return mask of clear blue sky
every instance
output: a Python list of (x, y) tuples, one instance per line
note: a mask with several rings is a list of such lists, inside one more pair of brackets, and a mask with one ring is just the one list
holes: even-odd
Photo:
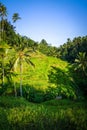
[(7, 8), (8, 10), (8, 18), (10, 22), (11, 20), (12, 14), (16, 12), (18, 12), (19, 13), (21, 18), (23, 18), (19, 21), (17, 21), (16, 25), (17, 29), (16, 27), (17, 32), (21, 34), (21, 35), (25, 35), (31, 38), (36, 41), (41, 41), (41, 39), (44, 39), (50, 44), (57, 46), (61, 45), (67, 41), (67, 38), (70, 38), (71, 40), (75, 37), (79, 36), (83, 36), (87, 35), (87, 0), (0, 0)]

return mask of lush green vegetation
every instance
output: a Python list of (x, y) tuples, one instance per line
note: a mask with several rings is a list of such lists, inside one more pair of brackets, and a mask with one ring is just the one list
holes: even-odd
[[(23, 96), (30, 101), (36, 102), (40, 102), (52, 99), (58, 96), (62, 95), (62, 97), (64, 97), (74, 99), (78, 98), (78, 88), (75, 83), (72, 76), (72, 73), (70, 73), (69, 68), (69, 64), (66, 62), (56, 58), (50, 57), (48, 57), (38, 52), (35, 52), (31, 54), (31, 60), (35, 66), (34, 68), (33, 66), (26, 64), (28, 63), (24, 62), (23, 67), (22, 80), (23, 92)], [(3, 86), (6, 87), (3, 91), (3, 94), (8, 95), (15, 95), (15, 89), (14, 87), (16, 86), (16, 96), (20, 96), (19, 90), (20, 82), (20, 64), (19, 64), (16, 71), (16, 75), (15, 77), (11, 77), (14, 78), (10, 81), (10, 85), (9, 86), (9, 81), (7, 81), (6, 85)], [(15, 82), (15, 86), (14, 85)]]
[(87, 106), (85, 101), (80, 101), (62, 100), (54, 100), (48, 101), (44, 103), (40, 104), (35, 104), (27, 102), (26, 100), (22, 98), (4, 97), (0, 97), (0, 129), (3, 130), (24, 130), (30, 129), (31, 130), (42, 130), (40, 129), (47, 130), (54, 130), (52, 129), (59, 130), (86, 130), (87, 128)]
[[(87, 103), (86, 99), (87, 91), (87, 36), (83, 37), (79, 37), (72, 40), (68, 39), (66, 43), (58, 48), (50, 45), (43, 38), (40, 43), (38, 43), (31, 39), (25, 36), (22, 36), (16, 32), (15, 27), (7, 19), (7, 8), (0, 2), (0, 130), (28, 130), (26, 129), (35, 130), (87, 130)], [(12, 19), (14, 23), (21, 19), (18, 13), (14, 13)]]

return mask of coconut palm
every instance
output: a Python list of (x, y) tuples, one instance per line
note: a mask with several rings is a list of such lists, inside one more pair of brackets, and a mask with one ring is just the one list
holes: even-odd
[(13, 71), (16, 71), (17, 66), (19, 63), (20, 73), (20, 96), (24, 95), (22, 93), (22, 80), (23, 66), (23, 61), (27, 62), (27, 63), (32, 65), (33, 66), (35, 65), (31, 62), (29, 52), (30, 54), (31, 50), (27, 50), (25, 47), (24, 41), (23, 37), (19, 36), (18, 40), (18, 44), (19, 43), (17, 47), (15, 47), (15, 49), (16, 53), (14, 58), (13, 59)]
[(86, 71), (87, 67), (87, 60), (86, 53), (85, 52), (81, 53), (83, 52), (79, 52), (79, 54), (78, 54), (76, 59), (75, 60), (75, 70), (78, 70), (83, 72), (83, 75), (87, 75)]
[(21, 19), (21, 18), (18, 13), (14, 13), (12, 17), (13, 23), (17, 22), (16, 21)]
[(7, 15), (7, 10), (5, 6), (1, 3), (0, 4), (0, 11), (1, 23), (1, 32), (0, 30), (1, 34), (1, 39), (4, 40), (4, 19)]
[(12, 19), (14, 23), (18, 20), (21, 19), (21, 18), (18, 13), (14, 13)]
[(4, 82), (5, 72), (5, 58), (7, 57), (8, 49), (9, 48), (7, 44), (3, 41), (1, 41), (0, 44), (0, 57), (1, 61), (2, 75), (2, 86), (4, 86)]

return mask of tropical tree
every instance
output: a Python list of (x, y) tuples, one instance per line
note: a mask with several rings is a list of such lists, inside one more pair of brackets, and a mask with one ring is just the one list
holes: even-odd
[[(6, 19), (4, 21), (4, 41), (8, 43), (6, 44), (8, 44), (13, 47), (13, 46), (16, 42), (16, 35), (14, 26)], [(1, 22), (0, 21), (0, 23), (1, 23)]]
[(0, 19), (1, 17), (0, 24), (0, 55), (1, 69), (1, 74), (2, 86), (4, 86), (5, 70), (5, 58), (7, 57), (8, 47), (4, 40), (4, 22), (5, 18), (7, 15), (7, 10), (5, 6), (1, 3), (0, 4)]
[(75, 60), (75, 70), (77, 70), (82, 71), (83, 75), (85, 75), (86, 77), (87, 73), (86, 70), (87, 72), (87, 61), (86, 52), (79, 52), (79, 54), (78, 54), (76, 59)]
[(12, 17), (13, 23), (17, 22), (16, 21), (21, 19), (21, 18), (18, 13), (14, 13)]
[(2, 70), (1, 68), (2, 72), (2, 86), (4, 86), (4, 82), (5, 72), (5, 60), (7, 56), (8, 50), (8, 45), (3, 41), (1, 41), (0, 44), (0, 56), (1, 66)]
[(25, 61), (27, 63), (33, 65), (31, 66), (36, 66), (31, 62), (30, 57), (29, 53), (33, 50), (27, 50), (25, 47), (25, 45), (23, 37), (19, 36), (18, 41), (18, 45), (19, 46), (15, 47), (15, 51), (16, 53), (14, 58), (13, 59), (13, 71), (15, 72), (18, 65), (19, 63), (20, 75), (20, 96), (24, 95), (22, 93), (22, 80), (23, 66), (23, 61)]
[(0, 29), (1, 27), (0, 33), (1, 31), (1, 39), (5, 40), (4, 39), (4, 19), (7, 15), (7, 10), (5, 6), (1, 3), (0, 4), (0, 13), (1, 21), (1, 25)]
[(21, 19), (21, 18), (18, 13), (14, 13), (12, 19), (14, 23), (18, 20)]

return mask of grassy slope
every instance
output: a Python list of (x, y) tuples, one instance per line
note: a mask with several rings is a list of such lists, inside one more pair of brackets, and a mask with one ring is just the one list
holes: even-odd
[[(29, 65), (24, 62), (23, 65), (23, 85), (26, 86), (31, 86), (35, 88), (35, 89), (39, 89), (43, 91), (44, 91), (48, 88), (50, 87), (53, 88), (60, 88), (60, 90), (57, 90), (62, 92), (58, 92), (58, 93), (66, 95), (66, 97), (71, 97), (76, 98), (75, 90), (75, 86), (76, 87), (71, 74), (69, 68), (69, 64), (67, 62), (63, 61), (60, 59), (53, 57), (48, 57), (39, 52), (31, 54), (31, 59), (30, 59), (35, 65), (35, 69), (33, 66)], [(17, 81), (15, 81), (18, 85), (20, 82), (20, 76), (16, 77), (15, 80)], [(17, 73), (19, 73), (19, 75), (20, 75), (19, 70), (20, 69), (17, 69)]]
[[(59, 95), (64, 94), (64, 97), (66, 94), (66, 97), (71, 97), (76, 98), (75, 89), (73, 88), (76, 88), (75, 84), (73, 80), (72, 75), (69, 69), (69, 64), (66, 62), (60, 59), (53, 57), (48, 57), (45, 55), (39, 52), (34, 52), (36, 53), (32, 53), (30, 59), (35, 65), (35, 67), (32, 66), (27, 64), (26, 62), (23, 62), (23, 68), (22, 81), (23, 87), (25, 86), (30, 87), (28, 86), (35, 88), (33, 89), (44, 91), (44, 92), (48, 90), (46, 89), (50, 89), (50, 87), (54, 89), (55, 88), (57, 88), (59, 92), (55, 95)], [(20, 76), (20, 68), (21, 67), (17, 66), (16, 73), (19, 74), (15, 77), (13, 77), (13, 80), (19, 92)], [(12, 90), (12, 86), (9, 84), (7, 91), (8, 94), (12, 93), (14, 91), (14, 87)], [(51, 88), (51, 92), (53, 91)]]
[[(32, 56), (31, 61), (35, 64), (35, 68), (31, 67), (33, 66), (28, 65), (25, 63), (24, 62), (23, 69), (23, 84), (28, 84), (34, 86), (35, 88), (39, 88), (44, 89), (48, 87), (50, 85), (48, 76), (49, 72), (52, 68), (51, 66), (53, 66), (60, 69), (61, 70), (62, 70), (68, 74), (68, 63), (59, 59), (52, 57), (48, 57), (38, 52), (39, 53), (32, 54)], [(21, 79), (17, 78), (17, 82)], [(60, 77), (63, 79), (63, 76)]]

